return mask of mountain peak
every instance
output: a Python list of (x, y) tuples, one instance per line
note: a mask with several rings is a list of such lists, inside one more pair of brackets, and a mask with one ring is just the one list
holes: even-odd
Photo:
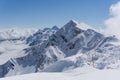
[(55, 30), (59, 30), (59, 29), (56, 25), (51, 28)]
[(78, 22), (74, 20), (70, 20), (68, 23), (78, 24)]
[(75, 27), (76, 27), (83, 30), (91, 29), (92, 28), (88, 25), (82, 22), (78, 22), (74, 20), (71, 20), (64, 26), (68, 27), (72, 27), (70, 26)]
[(68, 26), (72, 25), (70, 26), (75, 26), (80, 23), (78, 23), (78, 22), (74, 20), (70, 20), (66, 25), (70, 25)]

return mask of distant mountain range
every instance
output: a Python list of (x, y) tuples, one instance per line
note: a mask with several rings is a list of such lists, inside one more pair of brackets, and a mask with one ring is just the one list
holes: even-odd
[(119, 68), (120, 64), (119, 65), (120, 57), (120, 45), (118, 45), (119, 41), (115, 36), (106, 36), (103, 34), (96, 31), (92, 28), (87, 25), (87, 24), (78, 22), (73, 20), (71, 20), (61, 28), (56, 27), (58, 26), (54, 26), (51, 28), (46, 28), (42, 30), (40, 29), (36, 31), (37, 30), (8, 30), (0, 32), (0, 59), (0, 77), (12, 76), (15, 75), (31, 73), (40, 72), (61, 72), (77, 68), (82, 68), (86, 66), (89, 66), (98, 69), (108, 69)]

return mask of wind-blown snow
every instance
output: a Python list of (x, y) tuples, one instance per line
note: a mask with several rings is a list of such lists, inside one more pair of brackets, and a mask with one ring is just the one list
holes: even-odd
[(72, 20), (68, 23), (71, 23), (74, 24), (72, 23), (76, 24), (76, 28), (77, 26), (78, 28), (83, 30), (92, 29), (90, 26), (82, 22), (78, 22), (74, 20)]

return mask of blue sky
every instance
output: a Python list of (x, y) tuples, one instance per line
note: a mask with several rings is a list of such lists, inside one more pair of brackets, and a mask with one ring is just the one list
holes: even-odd
[(18, 27), (22, 28), (24, 27), (28, 28), (31, 27), (40, 28), (47, 27), (51, 27), (55, 25), (59, 26), (60, 27), (64, 25), (67, 22), (72, 19), (73, 19), (80, 22), (84, 22), (87, 24), (97, 28), (98, 27), (104, 27), (104, 20), (105, 20), (110, 16), (109, 13), (109, 7), (113, 4), (119, 1), (120, 0), (0, 0), (0, 28)]

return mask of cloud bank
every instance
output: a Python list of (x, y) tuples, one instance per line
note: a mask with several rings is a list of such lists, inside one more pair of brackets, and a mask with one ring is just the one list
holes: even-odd
[(110, 18), (109, 18), (106, 20), (105, 21), (106, 28), (105, 33), (109, 34), (110, 35), (116, 35), (116, 37), (120, 38), (120, 1), (118, 2), (117, 3), (110, 6)]

